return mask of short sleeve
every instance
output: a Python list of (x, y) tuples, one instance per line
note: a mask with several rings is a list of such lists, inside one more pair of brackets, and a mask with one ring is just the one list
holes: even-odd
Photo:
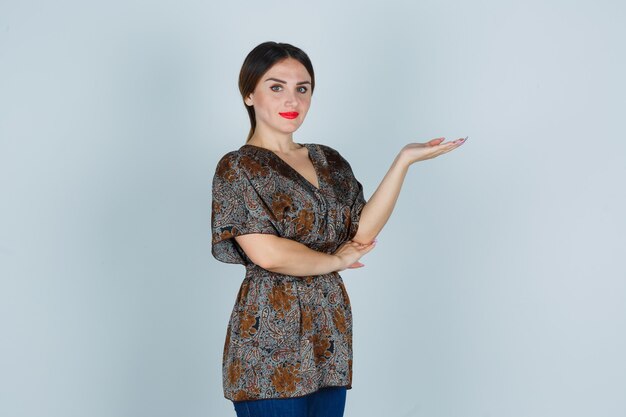
[(212, 185), (212, 211), (211, 215), (212, 247), (212, 254), (220, 262), (245, 264), (252, 263), (233, 237), (253, 233), (271, 234), (278, 235), (275, 220), (259, 194), (243, 171), (239, 167), (237, 154), (236, 151), (226, 154), (218, 163)]
[(346, 234), (347, 240), (352, 240), (357, 232), (362, 211), (367, 202), (364, 196), (364, 192), (362, 184), (356, 178), (350, 164), (338, 151), (326, 145), (319, 145), (326, 156), (328, 163), (329, 171), (332, 172), (333, 180), (337, 187), (336, 194), (343, 196), (342, 205), (346, 211)]
[(350, 213), (351, 221), (350, 223), (349, 238), (351, 241), (357, 232), (362, 211), (366, 203), (364, 196), (363, 188), (361, 183), (353, 177), (354, 181), (356, 185), (356, 196), (351, 206)]

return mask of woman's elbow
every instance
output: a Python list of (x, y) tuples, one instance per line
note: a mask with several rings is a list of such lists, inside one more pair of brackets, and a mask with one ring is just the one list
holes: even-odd
[(274, 260), (270, 258), (261, 256), (255, 256), (254, 258), (250, 257), (253, 263), (254, 263), (258, 266), (266, 270), (274, 272), (279, 272), (275, 269), (279, 268), (279, 264)]
[(358, 243), (363, 244), (368, 244), (370, 243), (376, 238), (377, 234), (372, 232), (373, 231), (368, 231), (361, 227), (359, 227), (356, 234), (355, 234), (351, 240)]

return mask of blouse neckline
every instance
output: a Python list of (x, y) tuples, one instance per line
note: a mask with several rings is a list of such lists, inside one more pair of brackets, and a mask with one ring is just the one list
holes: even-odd
[(322, 182), (319, 174), (317, 165), (316, 160), (312, 154), (310, 144), (295, 143), (301, 146), (307, 148), (308, 157), (311, 162), (313, 166), (316, 177), (319, 187), (316, 186), (312, 183), (299, 172), (288, 163), (279, 156), (273, 151), (267, 148), (262, 147), (255, 145), (246, 143), (241, 147), (251, 147), (257, 149), (263, 150), (267, 152), (277, 159), (286, 166), (305, 182), (317, 191), (321, 191), (322, 187)]

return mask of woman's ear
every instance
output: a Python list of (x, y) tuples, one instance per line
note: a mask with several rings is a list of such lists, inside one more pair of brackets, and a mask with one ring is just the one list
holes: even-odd
[(253, 106), (253, 93), (250, 93), (246, 99), (244, 101), (247, 106)]

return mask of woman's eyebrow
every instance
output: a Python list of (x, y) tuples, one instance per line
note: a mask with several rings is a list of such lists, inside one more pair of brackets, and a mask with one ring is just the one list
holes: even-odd
[[(269, 78), (265, 80), (266, 82), (269, 81), (273, 81), (285, 84), (287, 84), (287, 82), (286, 81), (275, 78)], [(311, 84), (311, 82), (309, 81), (303, 81), (296, 83), (296, 85)]]

